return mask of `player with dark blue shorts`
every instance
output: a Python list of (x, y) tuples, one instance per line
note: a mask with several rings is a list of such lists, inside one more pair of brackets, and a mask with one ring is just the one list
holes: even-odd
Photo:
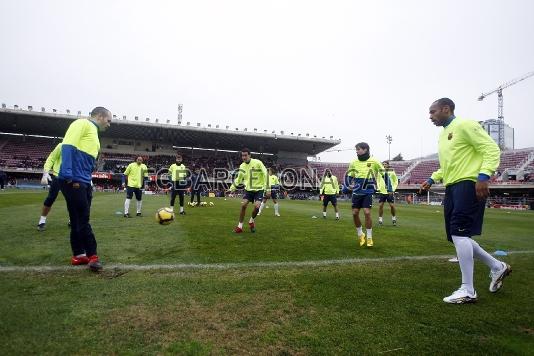
[(442, 181), (446, 187), (444, 206), (444, 215), (446, 235), (448, 240), (454, 244), (462, 276), (462, 285), (453, 294), (442, 299), (447, 303), (459, 304), (476, 302), (477, 296), (473, 282), (474, 258), (479, 259), (489, 267), (491, 280), (489, 290), (493, 293), (499, 291), (502, 286), (503, 279), (511, 272), (511, 267), (507, 264), (496, 259), (482, 248), (472, 237), (481, 234), (486, 199), (489, 194), (489, 180), (499, 165), (500, 157), (500, 151), (498, 146), (477, 121), (459, 118), (454, 115), (455, 104), (450, 98), (443, 98), (434, 102), (429, 109), (430, 119), (435, 125), (444, 127), (439, 138), (438, 150), (440, 167), (428, 180), (421, 185), (421, 190), (428, 190), (435, 182)]
[[(352, 210), (354, 223), (356, 228), (360, 246), (373, 247), (372, 225), (371, 212), (373, 194), (377, 191), (383, 190), (384, 182), (381, 174), (385, 170), (380, 162), (370, 155), (369, 146), (366, 142), (361, 142), (356, 145), (357, 158), (350, 163), (347, 174), (345, 184), (352, 192)], [(365, 217), (366, 234), (363, 233), (362, 224), (359, 217), (359, 212), (363, 208)]]
[[(201, 205), (201, 198), (202, 180), (202, 176), (201, 167), (197, 166), (195, 166), (193, 172), (191, 176), (191, 189), (190, 187), (191, 192), (190, 205), (192, 206), (196, 206), (200, 207)], [(194, 202), (195, 198), (196, 196), (196, 203)]]
[(339, 183), (337, 177), (332, 174), (330, 169), (326, 169), (323, 178), (321, 182), (320, 192), (322, 196), (323, 210), (323, 219), (326, 219), (327, 214), (326, 211), (329, 202), (334, 208), (336, 216), (336, 220), (340, 219), (337, 203), (337, 195), (339, 192)]
[[(280, 185), (279, 180), (274, 168), (270, 167), (268, 170), (269, 178), (269, 184), (271, 188), (271, 192), (270, 197), (273, 200), (275, 216), (280, 218), (279, 209), (279, 205), (277, 199), (280, 192)], [(267, 201), (269, 200), (269, 196), (264, 196), (263, 200), (258, 211), (258, 215), (260, 215), (266, 205)]]
[(392, 217), (392, 221), (393, 225), (397, 225), (396, 213), (396, 209), (394, 203), (394, 194), (396, 189), (398, 185), (398, 178), (394, 170), (390, 168), (389, 161), (383, 161), (384, 170), (383, 174), (384, 182), (384, 190), (380, 192), (379, 197), (379, 219), (378, 221), (379, 225), (383, 225), (383, 207), (385, 202), (388, 202), (390, 207)]
[(183, 163), (181, 154), (176, 154), (176, 163), (172, 164), (169, 168), (169, 174), (173, 183), (171, 192), (170, 207), (172, 211), (174, 208), (175, 201), (177, 194), (179, 198), (179, 215), (185, 215), (184, 206), (184, 198), (185, 192), (188, 187), (187, 177), (188, 175), (188, 171), (186, 167)]
[(122, 179), (122, 184), (126, 189), (126, 197), (124, 205), (124, 217), (129, 218), (131, 217), (129, 213), (129, 206), (134, 193), (136, 198), (136, 216), (140, 217), (141, 215), (143, 190), (148, 179), (148, 168), (143, 162), (143, 156), (138, 156), (135, 161), (129, 164), (123, 174)]
[(46, 227), (46, 220), (51, 208), (57, 197), (60, 190), (60, 185), (57, 177), (61, 164), (61, 143), (59, 143), (49, 155), (45, 163), (43, 175), (40, 183), (44, 185), (49, 185), (49, 192), (43, 204), (41, 217), (37, 226), (38, 231), (44, 231)]
[(239, 168), (238, 173), (228, 192), (235, 192), (238, 186), (244, 185), (245, 193), (241, 202), (241, 209), (238, 224), (234, 229), (235, 233), (243, 233), (243, 223), (247, 207), (249, 203), (253, 203), (254, 207), (249, 222), (249, 227), (251, 232), (255, 232), (255, 219), (258, 213), (260, 205), (263, 200), (265, 191), (270, 196), (270, 188), (267, 170), (264, 165), (259, 159), (252, 159), (250, 150), (244, 147), (241, 151), (241, 156), (242, 162)]

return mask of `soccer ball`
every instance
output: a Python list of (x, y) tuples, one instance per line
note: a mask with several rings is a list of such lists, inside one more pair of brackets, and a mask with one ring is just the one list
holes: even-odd
[(156, 221), (161, 225), (167, 225), (171, 223), (174, 220), (175, 216), (174, 212), (169, 208), (160, 208), (157, 212), (155, 218), (156, 216)]

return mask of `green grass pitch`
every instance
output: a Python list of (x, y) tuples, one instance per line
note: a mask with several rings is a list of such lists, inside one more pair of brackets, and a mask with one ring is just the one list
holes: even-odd
[[(534, 233), (532, 212), (487, 210), (483, 236), (476, 239), (488, 250), (519, 251), (502, 258), (513, 266), (513, 272), (500, 292), (493, 294), (488, 291), (489, 280), (487, 267), (478, 261), (475, 266), (475, 284), (480, 300), (473, 305), (447, 305), (440, 300), (460, 285), (459, 267), (442, 256), (454, 256), (453, 246), (445, 240), (441, 207), (398, 205), (398, 227), (392, 227), (388, 208), (385, 213), (384, 226), (373, 228), (374, 248), (359, 248), (348, 203), (340, 203), (341, 221), (335, 221), (331, 206), (326, 220), (322, 219), (320, 202), (280, 201), (280, 218), (275, 218), (272, 203), (257, 220), (257, 233), (232, 234), (240, 207), (238, 199), (212, 199), (214, 207), (186, 207), (187, 216), (178, 216), (169, 226), (159, 226), (153, 217), (157, 209), (168, 205), (168, 196), (144, 196), (143, 217), (122, 218), (124, 195), (100, 193), (94, 195), (91, 220), (99, 245), (99, 253), (105, 269), (96, 275), (85, 268), (69, 267), (70, 249), (65, 202), (60, 195), (49, 216), (46, 232), (38, 233), (36, 226), (46, 192), (0, 191), (0, 340), (3, 355), (38, 354), (353, 354), (532, 354), (534, 349)], [(133, 267), (149, 265), (152, 269), (138, 270)], [(56, 268), (52, 270), (39, 270), (43, 265)], [(375, 205), (372, 218), (378, 219)], [(429, 256), (423, 259), (403, 257)], [(18, 267), (36, 267), (30, 271)], [(304, 262), (298, 264), (272, 262)], [(135, 212), (133, 200), (130, 209)]]

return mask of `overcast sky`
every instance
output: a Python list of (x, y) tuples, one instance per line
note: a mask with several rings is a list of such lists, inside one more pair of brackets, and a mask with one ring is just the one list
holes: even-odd
[[(346, 149), (361, 141), (368, 142), (374, 155), (381, 159), (387, 158), (388, 152), (385, 135), (393, 135), (392, 156), (401, 152), (406, 159), (436, 153), (439, 130), (428, 119), (428, 107), (433, 100), (446, 96), (456, 101), (456, 115), (481, 120), (497, 117), (497, 98), (495, 94), (480, 103), (476, 97), (534, 69), (534, 0), (438, 1), (271, 1), (198, 1), (88, 1), (0, 0), (0, 101), (11, 105), (90, 111), (95, 105), (104, 105), (118, 115), (176, 119), (178, 103), (183, 104), (183, 121), (228, 125), (234, 128), (256, 128), (340, 138), (343, 142), (337, 148)], [(534, 120), (531, 110), (534, 99), (534, 81), (532, 77), (504, 91), (504, 120), (516, 129), (516, 148), (534, 147)], [(321, 161), (347, 161), (354, 157), (354, 150), (320, 154)]]

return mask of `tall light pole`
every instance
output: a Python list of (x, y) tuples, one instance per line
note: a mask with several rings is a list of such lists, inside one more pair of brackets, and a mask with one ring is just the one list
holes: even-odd
[(386, 140), (388, 144), (388, 160), (392, 159), (391, 158), (391, 151), (390, 151), (392, 140), (393, 140), (391, 135), (386, 135)]
[(183, 104), (178, 104), (178, 110), (177, 121), (178, 125), (181, 125), (182, 119)]

